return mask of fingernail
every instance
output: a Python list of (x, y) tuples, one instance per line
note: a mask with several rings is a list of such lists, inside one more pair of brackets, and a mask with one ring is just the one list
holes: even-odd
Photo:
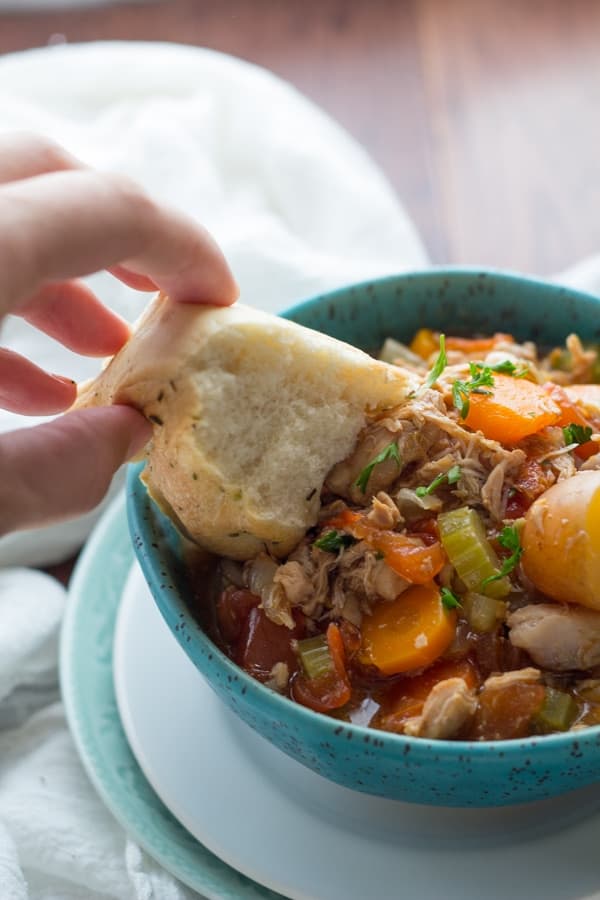
[(71, 386), (76, 387), (76, 381), (67, 377), (52, 373), (51, 376), (53, 379), (63, 384)]

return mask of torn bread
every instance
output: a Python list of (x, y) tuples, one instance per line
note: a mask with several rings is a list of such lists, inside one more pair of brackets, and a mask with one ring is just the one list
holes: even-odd
[(286, 555), (317, 520), (323, 481), (334, 464), (349, 455), (368, 416), (400, 403), (415, 386), (410, 373), (377, 361), (349, 345), (286, 320), (242, 305), (220, 308), (173, 302), (159, 295), (138, 322), (129, 341), (97, 378), (81, 386), (77, 407), (126, 403), (138, 408), (154, 425), (154, 436), (147, 449), (147, 462), (143, 476), (151, 495), (187, 536), (212, 553), (245, 560), (265, 548), (276, 557)]

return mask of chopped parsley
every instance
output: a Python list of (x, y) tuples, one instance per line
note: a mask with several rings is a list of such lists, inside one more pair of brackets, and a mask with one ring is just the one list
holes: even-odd
[(461, 478), (461, 470), (460, 466), (456, 465), (444, 473), (440, 473), (428, 486), (420, 486), (415, 489), (415, 494), (421, 498), (431, 494), (445, 481), (450, 485), (454, 484)]
[(529, 374), (529, 367), (525, 365), (519, 366), (507, 359), (499, 363), (488, 366), (487, 367), (493, 372), (511, 375), (516, 378), (522, 378)]
[(435, 363), (422, 386), (421, 391), (432, 387), (441, 375), (448, 363), (445, 347), (445, 335), (440, 333), (439, 340), (439, 353)]
[(573, 422), (562, 428), (565, 442), (567, 445), (574, 444), (584, 444), (590, 440), (593, 432), (591, 427), (579, 425)]
[(351, 535), (332, 530), (327, 532), (314, 542), (314, 546), (324, 551), (334, 553), (338, 552), (341, 548), (349, 546), (354, 543), (354, 539)]
[(354, 485), (360, 488), (363, 494), (366, 493), (367, 486), (373, 470), (375, 466), (390, 459), (394, 459), (399, 469), (401, 468), (401, 460), (396, 442), (393, 441), (388, 445), (361, 471), (359, 476)]
[(453, 593), (448, 587), (441, 587), (441, 601), (445, 609), (449, 610), (463, 607), (457, 595)]
[(470, 406), (470, 395), (474, 393), (491, 395), (492, 391), (485, 389), (494, 386), (494, 373), (508, 374), (516, 378), (523, 378), (528, 374), (529, 370), (527, 366), (520, 367), (508, 359), (491, 365), (469, 362), (469, 368), (471, 377), (469, 381), (457, 380), (453, 382), (452, 389), (453, 404), (463, 419), (467, 418)]
[(452, 389), (453, 404), (463, 419), (467, 418), (470, 406), (470, 393), (488, 394), (493, 393), (485, 388), (494, 386), (493, 371), (491, 367), (470, 362), (469, 367), (471, 379), (466, 382), (458, 379), (453, 382)]
[(498, 537), (498, 541), (502, 547), (513, 552), (503, 561), (500, 573), (485, 578), (481, 583), (481, 589), (492, 582), (502, 579), (509, 574), (515, 569), (519, 562), (523, 553), (518, 530), (515, 526), (505, 526)]

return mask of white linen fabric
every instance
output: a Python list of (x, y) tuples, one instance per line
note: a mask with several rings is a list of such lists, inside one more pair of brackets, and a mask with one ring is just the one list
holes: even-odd
[[(203, 220), (223, 246), (241, 286), (244, 301), (274, 312), (301, 298), (342, 284), (426, 264), (426, 255), (415, 232), (384, 178), (364, 153), (344, 132), (296, 91), (263, 70), (213, 52), (167, 45), (99, 44), (34, 51), (0, 59), (0, 128), (37, 130), (57, 139), (89, 164), (133, 175), (155, 194)], [(10, 536), (0, 542), (0, 634), (0, 898), (6, 900), (189, 900), (196, 895), (167, 874), (128, 838), (104, 808), (81, 767), (67, 729), (57, 684), (57, 640), (66, 594), (50, 576), (24, 567), (66, 558), (86, 537), (98, 513), (69, 525)], [(15, 318), (5, 322), (1, 341), (51, 370), (83, 379), (97, 370), (98, 361), (79, 359)], [(144, 299), (103, 273), (88, 280), (107, 304), (129, 319), (137, 317)], [(575, 268), (560, 280), (600, 293), (600, 256)], [(0, 410), (0, 431), (32, 423)]]
[[(336, 124), (288, 85), (263, 70), (215, 52), (163, 44), (102, 44), (62, 46), (0, 58), (0, 128), (39, 131), (57, 140), (90, 165), (131, 175), (155, 195), (200, 219), (222, 244), (239, 282), (244, 302), (275, 312), (302, 298), (345, 283), (427, 264), (423, 246), (385, 179), (365, 154)], [(185, 900), (194, 896), (128, 839), (99, 801), (80, 765), (64, 719), (57, 686), (57, 639), (66, 593), (51, 577), (25, 567), (65, 559), (81, 544), (97, 517), (97, 512), (68, 525), (12, 535), (0, 541), (0, 641), (0, 896), (5, 900), (90, 900), (107, 897), (122, 900)], [(48, 369), (81, 380), (99, 369), (99, 361), (79, 358), (11, 316), (3, 325), (2, 342)], [(105, 303), (132, 321), (147, 299), (101, 273), (88, 281)], [(0, 410), (0, 432), (35, 423)], [(118, 490), (122, 479), (116, 478), (111, 492)]]

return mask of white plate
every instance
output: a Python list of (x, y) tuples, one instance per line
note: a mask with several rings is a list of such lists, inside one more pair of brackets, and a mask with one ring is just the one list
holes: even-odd
[(248, 877), (295, 900), (414, 900), (506, 900), (585, 900), (600, 897), (600, 867), (597, 860), (600, 828), (600, 785), (542, 803), (491, 810), (463, 810), (417, 806), (366, 796), (331, 783), (285, 756), (235, 717), (221, 703), (170, 634), (156, 608), (140, 571), (135, 565), (126, 584), (117, 624), (114, 652), (114, 675), (118, 706), (127, 737), (143, 771), (162, 801), (188, 830), (212, 852)]

